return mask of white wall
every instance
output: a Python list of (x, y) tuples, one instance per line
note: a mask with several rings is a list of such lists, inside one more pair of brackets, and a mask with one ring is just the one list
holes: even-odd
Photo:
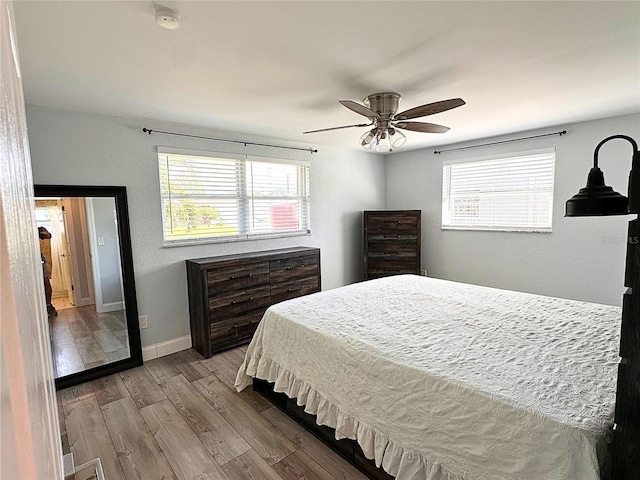
[[(91, 212), (92, 226), (95, 239), (91, 242), (94, 271), (94, 284), (97, 291), (96, 298), (101, 298), (101, 304), (106, 304), (109, 311), (118, 310), (123, 303), (122, 278), (120, 259), (120, 245), (117, 228), (115, 200), (111, 198), (92, 197), (87, 208), (87, 213)], [(107, 310), (97, 310), (101, 313)]]
[[(430, 276), (464, 282), (566, 298), (616, 305), (621, 304), (627, 231), (628, 216), (610, 217), (564, 218), (564, 202), (586, 185), (587, 174), (593, 163), (593, 152), (599, 142), (610, 135), (625, 134), (640, 142), (640, 115), (636, 114), (521, 133), (517, 135), (484, 139), (466, 144), (447, 145), (444, 149), (541, 134), (566, 129), (568, 133), (562, 137), (554, 136), (434, 155), (434, 148), (394, 154), (386, 157), (386, 207), (390, 209), (422, 209), (422, 261)], [(529, 233), (453, 231), (441, 229), (442, 161), (481, 157), (493, 154), (514, 153), (556, 146), (553, 222), (553, 232), (549, 234)], [(627, 196), (628, 175), (631, 165), (632, 147), (626, 140), (612, 140), (600, 149), (599, 164), (604, 173), (606, 184)]]
[(384, 208), (384, 158), (367, 152), (347, 151), (320, 147), (317, 154), (248, 146), (245, 152), (260, 155), (277, 154), (293, 158), (311, 158), (312, 235), (291, 238), (167, 248), (162, 247), (162, 228), (156, 147), (160, 145), (212, 151), (244, 153), (246, 148), (241, 145), (162, 135), (148, 135), (142, 132), (142, 127), (222, 138), (293, 145), (285, 141), (148, 121), (119, 118), (27, 105), (27, 121), (32, 157), (34, 182), (39, 184), (122, 185), (127, 187), (139, 315), (148, 315), (149, 328), (142, 331), (142, 344), (146, 346), (189, 335), (189, 320), (184, 259), (300, 245), (320, 247), (322, 284), (324, 290), (361, 280), (361, 214), (362, 210)]

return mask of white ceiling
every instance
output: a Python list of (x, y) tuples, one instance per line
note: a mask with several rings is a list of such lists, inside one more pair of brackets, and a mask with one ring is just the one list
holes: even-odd
[(182, 28), (168, 31), (155, 24), (153, 1), (38, 1), (16, 0), (14, 7), (26, 103), (119, 116), (144, 118), (287, 139), (314, 146), (327, 145), (357, 149), (362, 128), (304, 135), (302, 131), (367, 122), (365, 118), (339, 105), (338, 99), (361, 101), (367, 94), (392, 90), (403, 95), (400, 109), (460, 96), (468, 105), (418, 120), (451, 126), (446, 134), (408, 133), (404, 150), (439, 145), (567, 123), (640, 112), (640, 2), (589, 1), (581, 2), (500, 2), (468, 1), (376, 2), (169, 1), (156, 3), (179, 10)]

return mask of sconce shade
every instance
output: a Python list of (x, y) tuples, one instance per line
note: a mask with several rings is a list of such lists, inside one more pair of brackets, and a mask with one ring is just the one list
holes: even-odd
[[(640, 184), (640, 152), (634, 139), (625, 135), (613, 135), (602, 140), (596, 147), (594, 153), (594, 162), (588, 176), (587, 186), (579, 190), (579, 193), (575, 195), (566, 202), (565, 217), (594, 216), (625, 215), (631, 213), (640, 213), (640, 193), (637, 189)], [(633, 148), (632, 165), (629, 175), (628, 198), (616, 192), (610, 187), (605, 185), (603, 173), (598, 167), (598, 156), (600, 148), (609, 141), (616, 139), (622, 139), (628, 141)]]
[(629, 213), (629, 202), (628, 198), (615, 191), (604, 183), (604, 179), (603, 172), (597, 166), (590, 170), (586, 187), (579, 190), (579, 193), (570, 198), (566, 203), (566, 217), (593, 216), (625, 215)]

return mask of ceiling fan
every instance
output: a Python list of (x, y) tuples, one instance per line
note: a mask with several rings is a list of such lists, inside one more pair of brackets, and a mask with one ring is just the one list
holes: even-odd
[(374, 149), (379, 152), (389, 152), (405, 144), (406, 138), (398, 129), (427, 133), (446, 133), (450, 128), (441, 125), (423, 122), (407, 121), (412, 119), (435, 114), (461, 106), (466, 103), (461, 99), (457, 98), (426, 104), (396, 114), (402, 96), (394, 92), (383, 92), (369, 95), (363, 101), (364, 105), (350, 100), (340, 100), (339, 103), (351, 110), (368, 118), (371, 123), (356, 124), (302, 132), (306, 134), (355, 127), (363, 127), (374, 126), (374, 128), (362, 135), (360, 139), (362, 146), (366, 149)]

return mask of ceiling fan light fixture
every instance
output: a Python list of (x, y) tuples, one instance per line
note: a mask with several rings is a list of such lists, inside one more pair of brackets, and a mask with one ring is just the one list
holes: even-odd
[(397, 148), (401, 147), (406, 141), (405, 135), (401, 132), (393, 128), (375, 128), (366, 132), (360, 137), (361, 145), (365, 149), (370, 150), (374, 149), (378, 152), (390, 152)]
[(401, 98), (400, 94), (393, 92), (382, 92), (369, 95), (363, 101), (364, 105), (350, 100), (338, 100), (341, 105), (358, 114), (368, 118), (371, 123), (333, 127), (303, 132), (304, 133), (316, 133), (354, 127), (375, 126), (372, 130), (366, 132), (360, 138), (360, 143), (362, 147), (368, 150), (374, 149), (378, 152), (390, 152), (404, 145), (406, 141), (406, 136), (399, 129), (425, 133), (446, 133), (450, 127), (425, 122), (407, 121), (419, 117), (435, 114), (459, 107), (466, 103), (460, 98), (456, 98), (425, 104), (396, 114)]
[(393, 151), (392, 150), (391, 142), (388, 133), (388, 129), (378, 130), (378, 131), (376, 147), (376, 151), (381, 153)]
[(370, 131), (364, 133), (360, 138), (362, 147), (368, 150), (372, 150), (374, 143), (376, 139), (376, 130), (375, 128)]
[(396, 149), (404, 145), (406, 141), (406, 136), (401, 132), (395, 129), (391, 128), (389, 130), (389, 135), (392, 149)]

